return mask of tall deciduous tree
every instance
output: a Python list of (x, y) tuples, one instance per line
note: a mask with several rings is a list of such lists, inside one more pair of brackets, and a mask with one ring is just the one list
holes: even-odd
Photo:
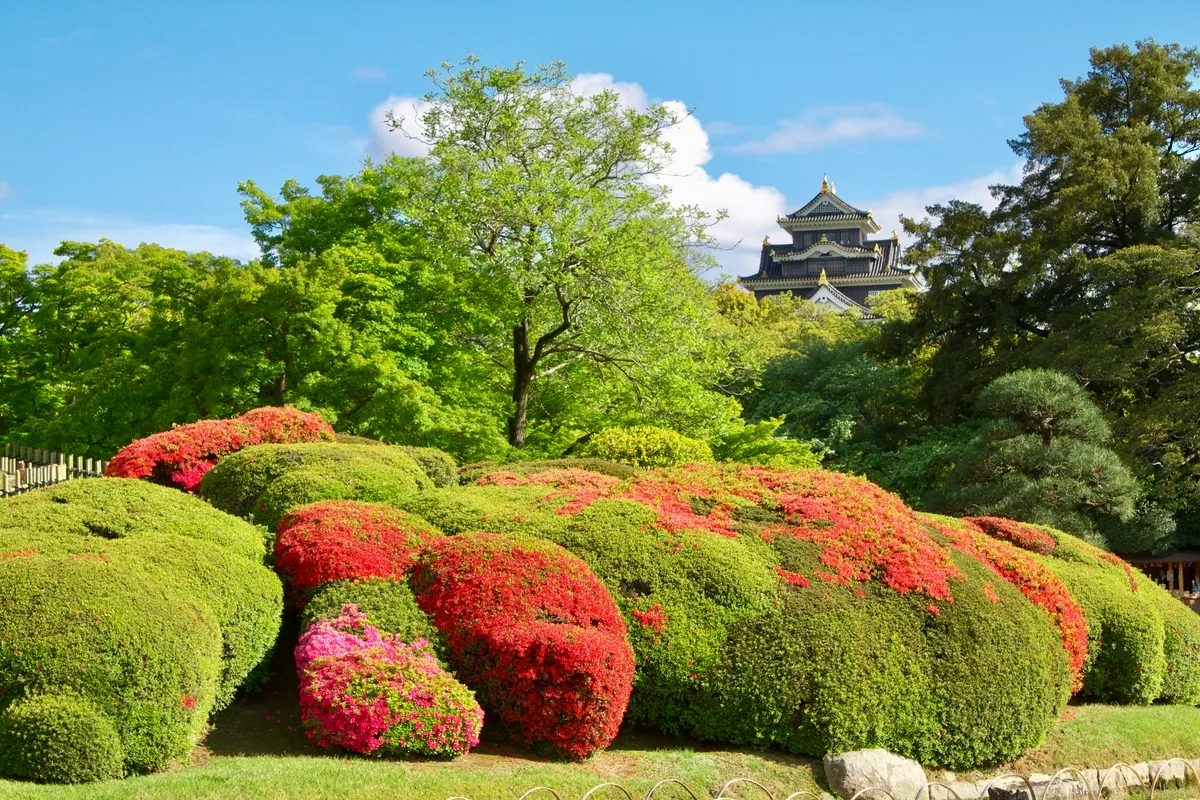
[(480, 327), (471, 339), (493, 361), (508, 364), (511, 407), (507, 440), (518, 449), (527, 443), (531, 399), (537, 384), (565, 380), (581, 369), (623, 381), (649, 403), (666, 399), (647, 396), (663, 384), (653, 376), (674, 375), (681, 382), (714, 370), (704, 329), (709, 310), (697, 270), (703, 264), (695, 247), (708, 241), (703, 214), (673, 206), (664, 187), (650, 179), (667, 168), (671, 151), (664, 133), (679, 120), (665, 105), (630, 108), (612, 90), (587, 95), (576, 90), (563, 66), (495, 68), (471, 60), (430, 74), (435, 89), (426, 97), (428, 108), (418, 122), (392, 118), (393, 126), (418, 133), (430, 143), (430, 157), (413, 164), (412, 199), (405, 218), (431, 249), (433, 261), (456, 277), (454, 291), (471, 298)]

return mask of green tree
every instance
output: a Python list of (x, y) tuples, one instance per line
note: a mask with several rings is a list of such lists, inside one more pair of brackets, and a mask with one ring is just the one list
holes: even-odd
[[(579, 371), (628, 384), (644, 409), (673, 410), (669, 390), (712, 382), (720, 366), (705, 331), (710, 309), (697, 271), (707, 264), (696, 248), (709, 242), (703, 214), (671, 205), (666, 189), (649, 179), (665, 170), (671, 150), (663, 134), (679, 120), (663, 104), (641, 109), (624, 106), (615, 92), (578, 94), (563, 66), (495, 68), (471, 60), (430, 74), (434, 87), (419, 126), (431, 148), (429, 158), (411, 162), (411, 199), (405, 218), (429, 249), (432, 260), (454, 277), (454, 292), (473, 301), (474, 343), (493, 363), (507, 363), (510, 404), (507, 439), (514, 448), (526, 447), (535, 385), (572, 380)], [(406, 121), (392, 118), (399, 129)]]
[(980, 394), (976, 404), (979, 415), (988, 420), (970, 450), (950, 476), (947, 486), (933, 498), (930, 504), (950, 513), (1001, 516), (1060, 528), (1094, 540), (1101, 538), (1096, 523), (1112, 518), (1121, 523), (1133, 518), (1140, 492), (1138, 484), (1116, 453), (1109, 449), (1111, 430), (1087, 392), (1067, 375), (1049, 370), (1022, 370), (997, 379)]

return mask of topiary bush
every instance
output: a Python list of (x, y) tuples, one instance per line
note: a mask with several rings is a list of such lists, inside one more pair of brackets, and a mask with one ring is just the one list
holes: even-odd
[(440, 663), (447, 663), (444, 639), (427, 615), (420, 609), (407, 581), (403, 579), (367, 578), (368, 579), (342, 580), (328, 583), (313, 591), (301, 614), (301, 630), (306, 629), (319, 620), (331, 620), (341, 616), (346, 605), (353, 605), (364, 618), (365, 622), (380, 632), (403, 642), (414, 642), (419, 639), (427, 640)]
[[(273, 645), (280, 623), (283, 589), (274, 574), (262, 565), (263, 541), (258, 529), (171, 489), (140, 481), (104, 478), (73, 482), (29, 493), (0, 504), (0, 712), (7, 736), (43, 737), (49, 752), (61, 752), (44, 713), (35, 720), (15, 705), (24, 698), (63, 697), (87, 704), (111, 726), (118, 739), (122, 771), (153, 771), (186, 754), (201, 734), (209, 713), (225, 704)], [(52, 763), (23, 762), (9, 774), (46, 780), (66, 780)], [(95, 747), (111, 751), (109, 738), (98, 732)], [(97, 765), (110, 763), (97, 754)]]
[(297, 508), (279, 523), (275, 544), (275, 564), (295, 595), (298, 606), (302, 607), (310, 591), (331, 582), (377, 578), (404, 579), (425, 547), (442, 534), (427, 523), (406, 512), (388, 506), (350, 501), (324, 501)]
[(1062, 582), (1082, 608), (1088, 624), (1089, 646), (1079, 697), (1098, 702), (1141, 704), (1153, 702), (1162, 694), (1167, 668), (1165, 645), (1166, 628), (1162, 612), (1150, 593), (1141, 590), (1131, 567), (1115, 556), (1060, 531), (1030, 524), (987, 517), (967, 518), (988, 534), (1011, 542), (1029, 551)]
[(708, 443), (691, 438), (672, 430), (650, 426), (636, 426), (625, 428), (606, 428), (597, 433), (585, 444), (583, 451), (585, 455), (638, 467), (653, 468), (669, 467), (696, 462), (711, 462), (714, 458)]
[(399, 637), (380, 633), (353, 604), (347, 604), (337, 618), (316, 620), (303, 632), (295, 651), (299, 676), (302, 719), (309, 737), (322, 746), (339, 746), (354, 752), (409, 756), (459, 756), (478, 743), (484, 715), (473, 695), (438, 665), (426, 641), (420, 638), (409, 644)]
[(319, 444), (265, 445), (246, 448), (224, 459), (205, 477), (200, 489), (200, 495), (221, 510), (250, 519), (273, 529), (290, 509), (316, 501), (342, 499), (395, 504), (407, 495), (432, 486), (432, 482), (417, 462), (400, 448), (367, 445)]
[(628, 718), (656, 725), (669, 733), (817, 755), (833, 750), (881, 747), (957, 769), (1012, 758), (1040, 742), (1067, 700), (1072, 679), (1060, 626), (983, 560), (953, 546), (949, 538), (894, 497), (863, 480), (825, 472), (711, 464), (656, 471), (615, 484), (548, 471), (521, 476), (494, 475), (482, 484), (406, 497), (405, 506), (451, 534), (485, 530), (550, 539), (582, 558), (605, 584), (625, 618), (638, 665)]
[(83, 783), (120, 778), (124, 769), (124, 754), (120, 738), (111, 722), (87, 700), (73, 695), (38, 694), (23, 697), (8, 705), (0, 715), (0, 774), (16, 778), (59, 783)]
[(608, 745), (616, 735), (629, 700), (634, 672), (633, 653), (625, 637), (625, 623), (611, 597), (584, 562), (549, 542), (484, 534), (466, 534), (435, 541), (413, 570), (412, 581), (418, 603), (445, 636), (450, 660), (458, 676), (478, 693), (484, 706), (495, 713), (515, 737), (527, 745), (546, 747), (560, 755), (583, 758)]
[(402, 450), (419, 464), (435, 487), (445, 487), (457, 485), (459, 481), (458, 467), (452, 456), (443, 451), (433, 448), (404, 446)]
[(165, 485), (171, 485), (189, 492), (195, 492), (207, 471), (224, 456), (247, 446), (266, 443), (333, 441), (333, 429), (319, 416), (289, 407), (265, 407), (250, 411), (240, 417), (226, 420), (206, 420), (181, 426), (140, 439), (122, 448), (109, 463), (106, 469), (106, 476), (152, 480)]
[(564, 458), (554, 459), (504, 463), (481, 462), (465, 465), (459, 469), (460, 484), (474, 484), (487, 475), (497, 472), (506, 472), (524, 475), (558, 469), (578, 469), (624, 479), (632, 478), (641, 472), (637, 467), (597, 458)]

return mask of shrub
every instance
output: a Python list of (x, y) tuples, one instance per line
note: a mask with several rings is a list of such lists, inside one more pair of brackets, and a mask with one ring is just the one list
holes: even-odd
[(275, 545), (275, 563), (278, 570), (286, 579), (298, 605), (303, 608), (307, 593), (327, 583), (354, 579), (387, 578), (403, 580), (417, 559), (422, 549), (441, 534), (419, 518), (393, 507), (346, 501), (323, 501), (294, 509), (279, 523)]
[(581, 758), (607, 745), (615, 737), (629, 700), (634, 672), (633, 653), (625, 639), (625, 623), (605, 588), (582, 561), (551, 543), (483, 534), (466, 534), (437, 541), (414, 569), (412, 580), (418, 602), (445, 636), (450, 659), (460, 677), (477, 691), (485, 707), (494, 711), (515, 737), (529, 745), (546, 746), (559, 754)]
[(693, 462), (709, 462), (713, 460), (713, 454), (708, 444), (667, 429), (647, 426), (624, 428), (607, 428), (599, 432), (588, 441), (584, 449), (586, 455), (639, 467), (670, 467)]
[[(115, 730), (126, 771), (153, 771), (186, 754), (202, 732), (209, 714), (229, 700), (241, 682), (270, 649), (279, 628), (282, 594), (279, 580), (261, 564), (262, 538), (253, 526), (219, 513), (199, 500), (148, 482), (105, 478), (80, 481), (33, 492), (0, 504), (0, 669), (0, 716), (25, 698), (66, 697), (87, 704)], [(21, 716), (20, 735), (52, 737), (51, 725)], [(106, 771), (104, 733), (91, 744), (81, 737), (79, 747), (94, 747), (97, 768)], [(12, 773), (44, 780), (61, 779), (53, 766), (37, 776), (27, 772), (28, 764)]]
[(554, 469), (578, 469), (624, 479), (632, 478), (641, 472), (638, 468), (628, 465), (597, 458), (563, 458), (561, 459), (540, 460), (499, 464), (492, 462), (481, 462), (465, 465), (459, 469), (460, 482), (464, 484), (474, 484), (481, 478), (494, 472), (508, 472), (518, 474), (528, 474)]
[(331, 427), (317, 415), (286, 407), (267, 407), (253, 410), (237, 418), (226, 420), (206, 420), (181, 426), (140, 439), (122, 448), (109, 463), (106, 469), (106, 476), (145, 479), (194, 492), (209, 469), (224, 456), (251, 445), (273, 443), (332, 441), (334, 433)]
[(597, 484), (528, 475), (519, 480), (493, 475), (486, 484), (407, 497), (405, 505), (448, 532), (501, 531), (550, 539), (582, 558), (604, 583), (625, 617), (638, 668), (628, 719), (653, 724), (670, 733), (818, 755), (833, 749), (884, 747), (932, 762), (961, 768), (1010, 758), (1039, 742), (1066, 701), (1072, 683), (1063, 641), (1049, 617), (983, 563), (948, 545), (948, 539), (895, 498), (863, 480), (831, 473), (730, 465), (698, 465), (654, 472), (601, 489)]
[(432, 482), (435, 487), (445, 487), (457, 485), (459, 481), (457, 464), (449, 454), (434, 448), (405, 446), (400, 449), (418, 463)]
[(922, 516), (943, 533), (952, 546), (981, 562), (1009, 584), (1013, 585), (1052, 620), (1059, 632), (1072, 676), (1072, 691), (1078, 691), (1082, 686), (1083, 672), (1088, 656), (1088, 626), (1083, 610), (1066, 588), (1047, 567), (1011, 543), (1014, 539), (1026, 543), (1029, 550), (1052, 551), (1055, 545), (1053, 539), (1046, 540), (1029, 532), (1014, 531), (1009, 525), (994, 525), (990, 528), (1002, 534), (994, 539), (976, 522), (932, 515)]
[(360, 753), (378, 753), (386, 755), (437, 756), (461, 755), (477, 743), (484, 716), (472, 693), (439, 667), (424, 639), (409, 643), (376, 630), (353, 605), (346, 605), (338, 618), (315, 621), (302, 635), (296, 647), (302, 717), (308, 737), (322, 746), (336, 745)]
[(87, 700), (73, 695), (29, 695), (12, 703), (0, 715), (0, 774), (22, 779), (64, 783), (81, 783), (120, 778), (124, 769), (124, 756), (119, 736), (111, 723)]
[(273, 529), (290, 509), (316, 501), (344, 499), (395, 504), (406, 495), (431, 486), (431, 482), (419, 465), (400, 448), (364, 445), (318, 444), (266, 445), (247, 448), (226, 458), (206, 475), (200, 490), (201, 496), (221, 510), (250, 519)]
[(9, 499), (0, 512), (0, 543), (15, 550), (33, 547), (42, 554), (66, 557), (83, 552), (122, 557), (127, 554), (170, 574), (172, 584), (187, 591), (214, 613), (223, 641), (222, 670), (216, 708), (224, 707), (253, 668), (268, 654), (279, 632), (282, 604), (281, 586), (274, 573), (262, 566), (265, 544), (260, 530), (199, 500), (147, 482), (106, 478), (71, 481)]
[(980, 528), (991, 535), (999, 536), (1029, 551), (1061, 581), (1082, 608), (1088, 624), (1089, 645), (1080, 697), (1094, 701), (1114, 703), (1150, 703), (1162, 694), (1166, 674), (1165, 623), (1161, 611), (1150, 594), (1140, 591), (1131, 567), (1118, 558), (1061, 531), (1025, 523), (987, 518), (974, 518)]
[(407, 580), (374, 578), (370, 579), (337, 581), (325, 584), (313, 592), (301, 615), (301, 630), (306, 629), (317, 621), (335, 619), (341, 615), (345, 605), (353, 605), (364, 617), (365, 622), (382, 633), (404, 642), (414, 642), (420, 638), (428, 641), (440, 662), (446, 662), (444, 638), (417, 604)]
[(1166, 703), (1190, 706), (1200, 704), (1200, 616), (1161, 587), (1143, 576), (1137, 575), (1138, 593), (1147, 597), (1162, 614), (1164, 622), (1164, 653), (1166, 668), (1163, 684), (1158, 700)]

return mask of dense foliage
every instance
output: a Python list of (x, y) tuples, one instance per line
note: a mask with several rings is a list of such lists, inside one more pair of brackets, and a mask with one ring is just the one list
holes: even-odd
[(364, 445), (334, 444), (302, 444), (298, 445), (263, 445), (244, 449), (224, 459), (206, 475), (200, 489), (200, 495), (219, 509), (248, 518), (273, 529), (289, 510), (305, 504), (328, 499), (347, 499), (371, 502), (398, 502), (401, 497), (432, 485), (432, 481), (418, 463), (401, 448)]
[(1064, 638), (1052, 619), (984, 564), (944, 543), (939, 532), (893, 497), (860, 480), (825, 472), (711, 465), (659, 471), (616, 483), (549, 470), (523, 475), (496, 473), (474, 486), (420, 493), (404, 504), (456, 538), (469, 531), (486, 530), (551, 539), (582, 558), (605, 583), (625, 617), (639, 667), (628, 717), (672, 733), (755, 746), (778, 745), (802, 754), (880, 745), (934, 763), (972, 765), (1007, 758), (1038, 742), (1070, 693), (1071, 678)]
[(707, 443), (690, 438), (671, 430), (649, 426), (636, 426), (625, 428), (606, 428), (600, 431), (586, 443), (582, 452), (586, 456), (621, 463), (640, 468), (654, 468), (676, 466), (687, 463), (713, 461), (712, 451)]
[(228, 703), (239, 685), (273, 645), (279, 628), (282, 594), (278, 579), (262, 565), (263, 541), (255, 527), (220, 513), (198, 500), (147, 482), (105, 478), (73, 482), (20, 496), (0, 504), (0, 642), (0, 735), (7, 741), (29, 741), (27, 754), (1, 764), (16, 776), (77, 782), (132, 771), (156, 770), (185, 755), (203, 731), (208, 714)]
[(472, 693), (441, 668), (423, 638), (408, 643), (400, 637), (380, 633), (353, 604), (347, 604), (336, 618), (316, 620), (301, 636), (294, 653), (300, 680), (300, 702), (303, 722), (309, 737), (325, 748), (334, 745), (363, 754), (419, 756), (456, 756), (477, 745), (484, 716)]

